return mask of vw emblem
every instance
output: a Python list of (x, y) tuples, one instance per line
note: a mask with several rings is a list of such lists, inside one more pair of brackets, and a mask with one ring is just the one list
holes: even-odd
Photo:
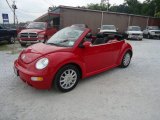
[(21, 57), (21, 59), (24, 59), (26, 57), (25, 54), (22, 54)]

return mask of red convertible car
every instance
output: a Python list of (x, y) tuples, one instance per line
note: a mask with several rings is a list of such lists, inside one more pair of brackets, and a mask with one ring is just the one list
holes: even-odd
[(39, 89), (50, 89), (54, 85), (56, 89), (63, 92), (67, 92), (75, 88), (79, 80), (99, 73), (118, 66), (125, 68), (129, 65), (132, 55), (132, 49), (131, 45), (124, 40), (121, 35), (106, 35), (102, 33), (98, 33), (97, 36), (92, 36), (90, 29), (81, 27), (71, 26), (63, 29), (59, 31), (50, 38), (45, 44), (41, 43), (35, 44), (27, 48), (21, 52), (18, 58), (14, 63), (14, 70), (17, 76), (19, 76), (23, 81), (29, 85)]

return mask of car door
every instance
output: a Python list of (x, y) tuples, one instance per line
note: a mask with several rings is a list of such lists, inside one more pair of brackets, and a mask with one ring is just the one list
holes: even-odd
[(87, 48), (81, 49), (83, 50), (82, 53), (82, 57), (85, 63), (86, 69), (86, 71), (87, 73), (94, 72), (94, 71), (102, 69), (104, 66), (104, 64), (106, 60), (104, 58), (105, 53), (104, 51), (104, 47), (106, 46), (102, 45), (99, 45), (95, 46), (97, 45), (93, 46), (93, 45)]
[(105, 67), (109, 68), (113, 66), (116, 66), (117, 64), (118, 59), (120, 51), (124, 43), (124, 40), (120, 41), (115, 39), (110, 41), (106, 44), (105, 43), (104, 52), (105, 52), (104, 57), (106, 60)]
[(7, 30), (2, 28), (0, 25), (0, 39), (5, 39), (7, 36)]
[(147, 26), (143, 32), (143, 34), (147, 35), (148, 33), (148, 28)]
[(82, 52), (82, 56), (86, 66), (86, 72), (89, 73), (93, 72), (103, 69), (107, 68), (106, 69), (111, 67), (116, 66), (116, 65), (118, 58), (120, 50), (124, 42), (124, 41), (111, 40), (113, 41), (111, 42), (99, 45), (91, 45), (90, 47), (86, 48), (84, 48)]
[(48, 24), (46, 30), (47, 37), (49, 38), (55, 33), (56, 33), (57, 30), (54, 28), (50, 26), (52, 25)]

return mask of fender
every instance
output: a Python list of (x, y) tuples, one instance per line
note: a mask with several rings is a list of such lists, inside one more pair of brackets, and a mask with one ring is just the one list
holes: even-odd
[(81, 70), (82, 74), (82, 78), (86, 77), (85, 76), (86, 70), (85, 64), (86, 63), (82, 62), (81, 58), (77, 55), (73, 53), (69, 52), (55, 52), (57, 53), (53, 53), (49, 54), (49, 58), (51, 62), (50, 63), (51, 68), (50, 69), (54, 70), (52, 71), (55, 75), (57, 73), (59, 69), (65, 65), (70, 64), (75, 64), (79, 66)]
[(133, 53), (131, 45), (126, 42), (125, 42), (124, 46), (123, 44), (121, 51), (120, 49), (120, 53), (118, 59), (117, 64), (120, 65), (124, 55), (127, 51), (131, 51), (132, 53), (132, 57), (133, 55)]

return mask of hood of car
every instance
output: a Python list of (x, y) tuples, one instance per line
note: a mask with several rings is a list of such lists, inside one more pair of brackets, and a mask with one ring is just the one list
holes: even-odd
[(151, 32), (160, 32), (160, 30), (148, 30)]
[(38, 29), (25, 29), (20, 32), (21, 33), (37, 33), (44, 32), (46, 30)]
[(41, 43), (37, 43), (39, 44), (35, 44), (29, 47), (24, 50), (23, 51), (20, 55), (20, 57), (19, 57), (23, 62), (27, 64), (32, 62), (40, 57), (41, 57), (48, 54), (56, 52), (65, 52), (69, 51), (67, 52), (71, 51), (71, 48), (65, 47), (60, 47), (56, 46), (48, 45)]
[(128, 34), (142, 34), (144, 32), (140, 31), (127, 31)]

